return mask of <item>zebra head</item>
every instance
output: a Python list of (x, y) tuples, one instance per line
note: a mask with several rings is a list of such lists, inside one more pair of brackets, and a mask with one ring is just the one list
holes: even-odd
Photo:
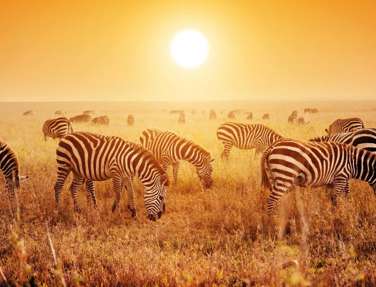
[(167, 192), (167, 188), (169, 184), (168, 176), (164, 173), (160, 174), (162, 175), (156, 177), (154, 181), (151, 185), (145, 185), (145, 190), (144, 194), (145, 206), (148, 214), (147, 216), (149, 220), (155, 221), (160, 218), (166, 209), (165, 204), (165, 197)]
[(203, 158), (202, 162), (197, 166), (197, 173), (202, 185), (205, 189), (210, 189), (213, 183), (212, 174), (213, 169), (212, 168), (212, 161), (213, 163), (214, 159), (210, 158), (210, 155), (207, 157)]

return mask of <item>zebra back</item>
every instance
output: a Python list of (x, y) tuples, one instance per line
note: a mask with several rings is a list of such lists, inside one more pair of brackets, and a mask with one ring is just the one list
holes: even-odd
[(328, 129), (325, 130), (329, 135), (338, 133), (349, 132), (353, 132), (357, 130), (362, 129), (364, 128), (364, 124), (362, 120), (359, 118), (347, 118), (345, 119), (339, 119), (335, 120), (332, 124), (330, 124)]
[(68, 134), (73, 132), (72, 124), (71, 124), (70, 120), (65, 117), (57, 117), (59, 118), (50, 119), (45, 121), (42, 128), (44, 136), (47, 137), (57, 138), (61, 138), (67, 135)]

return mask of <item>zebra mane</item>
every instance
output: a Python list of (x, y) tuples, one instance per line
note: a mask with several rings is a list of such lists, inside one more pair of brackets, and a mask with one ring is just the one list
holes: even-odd
[(326, 136), (322, 136), (309, 139), (310, 142), (327, 142), (329, 140), (329, 136), (327, 134)]
[(178, 135), (172, 132), (169, 132), (169, 131), (165, 133), (167, 133), (172, 135), (177, 138), (185, 140), (192, 148), (197, 150), (205, 157), (210, 157), (210, 153), (204, 149), (204, 148), (190, 140), (185, 138), (181, 137)]

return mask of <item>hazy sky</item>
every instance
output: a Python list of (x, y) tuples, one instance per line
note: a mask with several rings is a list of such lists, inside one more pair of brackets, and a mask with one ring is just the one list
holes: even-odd
[[(28, 0), (1, 0), (0, 15), (0, 100), (194, 100), (293, 99), (323, 100), (346, 99), (376, 99), (376, 1), (295, 0), (225, 1), (179, 1), (139, 0), (135, 1), (53, 0), (40, 1)], [(177, 66), (172, 60), (169, 53), (169, 45), (174, 33), (185, 28), (195, 28), (207, 36), (210, 46), (209, 58), (203, 66), (196, 70), (185, 70)]]

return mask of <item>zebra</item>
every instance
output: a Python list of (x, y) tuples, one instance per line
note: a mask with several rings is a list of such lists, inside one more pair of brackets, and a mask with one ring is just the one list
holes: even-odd
[(252, 124), (254, 125), (238, 123), (228, 122), (223, 124), (218, 128), (217, 133), (217, 138), (224, 144), (224, 149), (221, 155), (221, 159), (228, 159), (231, 148), (234, 146), (241, 149), (249, 149), (256, 148), (255, 156), (263, 151), (266, 147), (275, 142), (282, 139), (282, 136), (278, 134), (271, 129), (264, 125), (260, 124)]
[(364, 125), (363, 121), (359, 118), (348, 118), (344, 119), (338, 119), (334, 121), (334, 122), (330, 124), (328, 129), (325, 129), (328, 135), (345, 132), (351, 132), (355, 131), (359, 129), (363, 129)]
[(343, 192), (347, 194), (349, 191), (349, 180), (354, 178), (368, 182), (376, 194), (376, 154), (368, 151), (364, 149), (360, 149), (349, 145), (331, 142), (317, 143), (310, 142), (306, 143), (294, 140), (282, 140), (270, 146), (263, 154), (261, 161), (262, 186), (271, 190), (268, 200), (267, 207), (268, 214), (273, 214), (282, 196), (295, 186), (305, 187), (310, 186), (316, 187), (327, 185), (334, 185), (335, 196)]
[(140, 137), (140, 141), (142, 146), (150, 151), (156, 158), (160, 162), (163, 169), (167, 170), (168, 166), (172, 164), (173, 170), (173, 174), (174, 184), (176, 184), (178, 175), (179, 161), (184, 160), (189, 162), (196, 167), (197, 173), (203, 188), (207, 189), (211, 187), (213, 183), (212, 176), (212, 167), (211, 163), (215, 160), (211, 158), (211, 154), (200, 146), (171, 132), (152, 129), (148, 129), (143, 131)]
[(0, 142), (0, 169), (5, 179), (5, 185), (9, 200), (10, 204), (10, 208), (12, 215), (14, 210), (18, 213), (18, 202), (16, 193), (15, 188), (17, 191), (20, 187), (19, 165), (17, 157), (14, 151), (10, 147), (10, 146), (3, 142)]
[[(87, 188), (90, 193), (95, 191), (92, 181), (103, 181), (108, 179), (112, 179), (114, 192), (116, 196), (111, 211), (115, 211), (120, 200), (120, 194), (123, 187), (125, 185), (130, 196), (133, 196), (133, 190), (131, 190), (131, 178), (137, 175), (144, 187), (144, 200), (149, 219), (154, 221), (160, 218), (165, 209), (164, 199), (167, 187), (169, 183), (167, 175), (152, 155), (152, 154), (138, 145), (125, 141), (118, 137), (110, 137), (84, 132), (75, 132), (64, 137), (59, 143), (56, 151), (57, 163), (57, 177), (54, 189), (55, 191), (55, 198), (57, 209), (59, 206), (59, 200), (61, 191), (68, 175), (73, 171), (73, 180), (70, 188), (75, 210), (79, 211), (77, 200), (77, 191), (86, 179), (87, 183)], [(131, 198), (128, 207), (133, 213), (134, 205), (133, 198)]]
[(44, 140), (46, 141), (48, 136), (54, 139), (57, 138), (59, 139), (74, 131), (73, 130), (70, 120), (65, 117), (57, 117), (59, 118), (50, 119), (45, 121), (43, 125), (42, 129), (44, 136)]
[(376, 129), (369, 128), (367, 129), (361, 129), (354, 132), (341, 133), (330, 135), (310, 139), (310, 141), (315, 142), (335, 142), (340, 143), (347, 144), (373, 152), (376, 152)]

